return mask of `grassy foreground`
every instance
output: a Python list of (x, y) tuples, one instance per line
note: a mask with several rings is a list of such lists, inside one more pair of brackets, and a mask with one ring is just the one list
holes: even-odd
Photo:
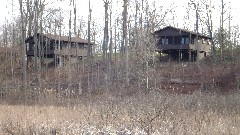
[(190, 95), (178, 95), (162, 93), (157, 91), (152, 91), (148, 94), (139, 93), (133, 96), (119, 97), (109, 96), (112, 94), (106, 93), (97, 97), (87, 98), (79, 98), (74, 104), (61, 106), (39, 105), (26, 106), (22, 105), (12, 105), (0, 104), (0, 134), (7, 134), (17, 135), (22, 134), (29, 134), (36, 135), (49, 134), (53, 135), (58, 134), (63, 135), (86, 134), (114, 134), (121, 135), (134, 134), (138, 135), (145, 134), (195, 134), (240, 134), (240, 94), (236, 93), (225, 95), (210, 94), (198, 92), (196, 92)]

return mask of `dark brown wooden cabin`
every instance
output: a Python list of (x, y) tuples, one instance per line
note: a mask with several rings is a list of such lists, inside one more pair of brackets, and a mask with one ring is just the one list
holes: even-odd
[[(157, 51), (162, 54), (167, 54), (170, 59), (179, 60), (181, 60), (196, 61), (197, 57), (197, 51), (199, 51), (199, 55), (198, 58), (201, 59), (209, 55), (210, 55), (211, 49), (211, 38), (207, 36), (194, 32), (182, 29), (177, 28), (170, 26), (168, 26), (164, 28), (157, 31), (155, 31), (155, 36), (157, 40)], [(198, 35), (198, 40), (197, 38)]]
[[(58, 58), (58, 61), (61, 57), (62, 62), (66, 61), (67, 59), (69, 62), (70, 58), (72, 63), (77, 62), (77, 60), (87, 57), (88, 43), (88, 41), (84, 39), (76, 37), (63, 36), (48, 34), (37, 34), (36, 38), (38, 43), (39, 43), (40, 49), (39, 49), (37, 45), (37, 51), (36, 55), (39, 57), (40, 56), (46, 58)], [(35, 43), (34, 40), (34, 36), (31, 36), (27, 38), (25, 42), (26, 44), (26, 54), (28, 58), (34, 56), (34, 47)], [(91, 47), (92, 47), (93, 43), (90, 43)]]

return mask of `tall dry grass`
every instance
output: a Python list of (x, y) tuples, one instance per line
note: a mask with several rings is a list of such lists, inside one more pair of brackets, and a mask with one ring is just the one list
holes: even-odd
[(144, 134), (213, 134), (236, 134), (240, 133), (240, 94), (238, 92), (226, 95), (202, 93), (203, 92), (195, 92), (190, 95), (168, 94), (157, 91), (151, 91), (149, 94), (139, 93), (132, 96), (120, 97), (116, 97), (109, 93), (105, 93), (101, 95), (93, 97), (80, 97), (79, 99), (75, 99), (74, 104), (67, 104), (62, 106), (38, 105), (26, 106), (28, 105), (10, 105), (2, 104), (0, 107), (0, 134), (33, 134), (53, 134), (67, 135), (80, 134), (116, 134), (120, 135), (131, 134), (135, 134), (139, 135)]

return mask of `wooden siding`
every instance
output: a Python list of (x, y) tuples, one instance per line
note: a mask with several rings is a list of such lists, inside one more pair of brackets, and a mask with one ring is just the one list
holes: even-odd
[[(47, 50), (43, 50), (45, 51), (41, 52), (42, 54), (40, 55), (50, 55), (54, 54), (54, 50), (49, 50), (51, 49)], [(27, 56), (34, 56), (34, 50), (27, 50), (26, 53)], [(37, 56), (39, 56), (39, 50), (37, 53)]]
[(64, 55), (79, 56), (87, 56), (87, 49), (82, 48), (84, 49), (76, 48), (71, 48), (63, 47), (60, 51), (56, 50), (54, 52), (55, 54), (60, 55)]
[(189, 44), (185, 45), (173, 45), (170, 44), (166, 45), (158, 45), (158, 48), (157, 46), (158, 50), (175, 50), (186, 49), (190, 49), (195, 45), (190, 44), (189, 46)]
[[(194, 40), (194, 44), (192, 45), (190, 49), (193, 50), (198, 50), (200, 53), (202, 51), (207, 52), (211, 52), (211, 45), (207, 42), (205, 38), (202, 38), (200, 39), (199, 40), (197, 45), (197, 39)], [(205, 43), (203, 43), (203, 39), (205, 40)]]

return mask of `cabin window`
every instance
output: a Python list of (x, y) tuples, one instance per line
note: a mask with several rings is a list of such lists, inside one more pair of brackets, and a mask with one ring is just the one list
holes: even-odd
[(189, 37), (185, 38), (185, 44), (189, 44), (189, 38), (187, 38)]
[(54, 48), (55, 43), (51, 42), (50, 41), (50, 46), (48, 48), (51, 50), (55, 49)]
[(182, 37), (181, 39), (181, 43), (182, 45), (189, 44), (190, 40), (189, 41), (189, 37)]
[(29, 51), (29, 43), (27, 43), (26, 46), (27, 51)]
[(184, 44), (184, 38), (182, 36), (181, 43), (182, 44)]
[(168, 43), (168, 39), (167, 38), (163, 38), (162, 41), (162, 42), (163, 45), (167, 45)]

